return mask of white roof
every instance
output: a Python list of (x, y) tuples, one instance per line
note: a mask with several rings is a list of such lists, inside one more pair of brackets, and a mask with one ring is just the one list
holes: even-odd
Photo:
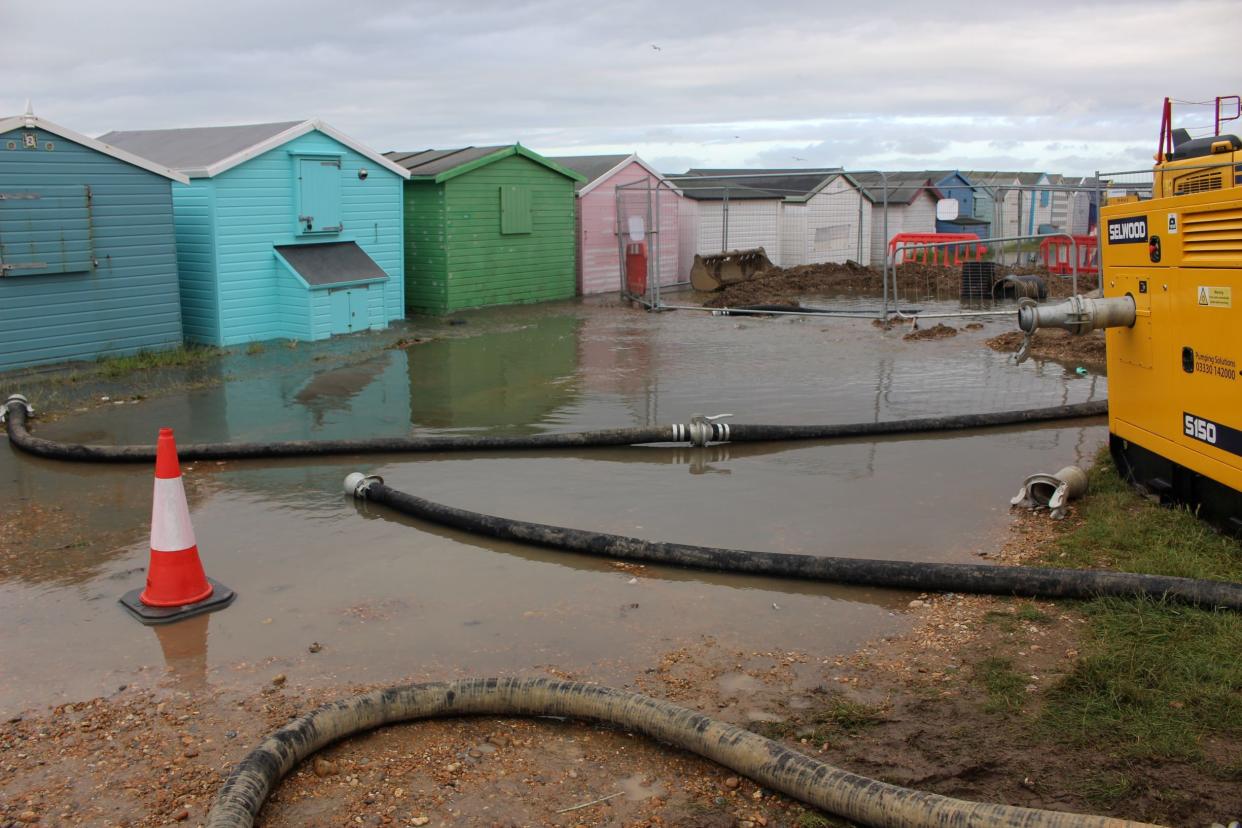
[(40, 129), (124, 162), (177, 182), (188, 184), (190, 180), (178, 171), (76, 132), (28, 112), (22, 115), (0, 118), (0, 133), (6, 132), (16, 129)]
[(407, 179), (411, 176), (409, 171), (319, 119), (310, 119), (303, 121), (239, 126), (127, 131), (114, 131), (103, 135), (100, 139), (135, 148), (145, 148), (148, 153), (164, 159), (191, 178), (211, 178), (312, 131), (321, 132), (382, 167)]

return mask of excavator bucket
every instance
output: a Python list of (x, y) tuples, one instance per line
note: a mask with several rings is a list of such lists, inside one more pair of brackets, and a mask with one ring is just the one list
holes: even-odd
[(746, 280), (757, 273), (773, 267), (763, 247), (740, 250), (733, 250), (718, 254), (696, 255), (691, 270), (690, 279), (693, 289), (701, 291), (717, 291), (727, 285)]

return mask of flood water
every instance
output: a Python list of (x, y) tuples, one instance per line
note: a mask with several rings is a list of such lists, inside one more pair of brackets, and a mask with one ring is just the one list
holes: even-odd
[[(118, 685), (171, 679), (190, 686), (257, 685), (284, 671), (294, 685), (361, 683), (556, 668), (603, 681), (627, 681), (668, 650), (704, 641), (747, 652), (803, 649), (823, 658), (850, 652), (865, 640), (903, 629), (907, 593), (645, 567), (634, 571), (589, 558), (478, 538), (421, 523), (343, 497), (341, 481), (351, 470), (380, 474), (391, 485), (447, 504), (522, 519), (671, 541), (798, 553), (969, 562), (1004, 535), (1010, 497), (1027, 474), (1090, 461), (1106, 435), (1101, 421), (950, 435), (685, 449), (648, 447), (573, 452), (431, 455), (195, 464), (183, 467), (199, 548), (209, 574), (240, 593), (225, 611), (165, 628), (144, 628), (124, 613), (116, 598), (144, 582), (152, 470), (146, 467), (68, 464), (31, 458), (0, 446), (1, 511), (21, 510), (39, 525), (35, 549), (9, 549), (0, 559), (0, 712), (112, 693)], [(220, 383), (125, 404), (104, 403), (31, 427), (42, 436), (69, 441), (151, 443), (159, 426), (173, 426), (180, 441), (336, 438), (415, 433), (532, 433), (684, 422), (694, 413), (732, 413), (738, 423), (854, 422), (1053, 405), (1106, 397), (1106, 380), (1051, 363), (1015, 366), (981, 341), (1012, 326), (1007, 320), (942, 341), (908, 342), (863, 320), (714, 317), (696, 313), (649, 314), (605, 303), (578, 302), (461, 314), (459, 325), (427, 320), (323, 345), (271, 346), (261, 355), (235, 354), (220, 361)], [(405, 348), (381, 347), (414, 334), (436, 338)]]

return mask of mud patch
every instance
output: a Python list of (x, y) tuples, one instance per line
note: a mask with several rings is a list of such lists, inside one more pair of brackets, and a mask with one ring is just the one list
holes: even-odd
[(903, 336), (903, 340), (910, 341), (938, 340), (956, 336), (959, 331), (955, 328), (942, 323), (938, 323), (929, 328), (922, 328), (911, 331)]
[[(1068, 365), (1091, 367), (1102, 372), (1106, 366), (1106, 339), (1103, 331), (1094, 331), (1078, 337), (1067, 331), (1057, 329), (1037, 330), (1032, 339), (1031, 356), (1037, 359), (1054, 361)], [(994, 350), (1006, 353), (1016, 353), (1022, 344), (1023, 334), (1018, 331), (1012, 331), (988, 339), (985, 344)]]

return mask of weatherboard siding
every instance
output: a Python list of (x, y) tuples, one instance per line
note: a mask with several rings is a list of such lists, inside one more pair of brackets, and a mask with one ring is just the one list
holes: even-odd
[[(38, 149), (23, 148), (23, 129), (0, 134), (0, 192), (37, 192), (46, 188), (90, 188), (89, 217), (91, 253), (96, 263), (91, 269), (70, 273), (0, 277), (0, 371), (30, 366), (172, 347), (181, 342), (182, 330), (170, 180), (50, 133), (36, 129)], [(16, 142), (17, 149), (7, 149), (9, 141)]]
[[(404, 269), (401, 177), (324, 134), (315, 130), (209, 179), (214, 191), (219, 331), (216, 344), (225, 345), (278, 338), (321, 339), (331, 335), (325, 288), (308, 289), (276, 259), (274, 246), (332, 241), (354, 241), (390, 276), (379, 293), (381, 302), (371, 310), (366, 327), (381, 328), (404, 315)], [(341, 232), (301, 234), (297, 225), (295, 154), (318, 154), (341, 159)], [(365, 168), (369, 172), (366, 180), (359, 179), (358, 170)], [(208, 183), (198, 178), (191, 186)], [(310, 296), (298, 296), (298, 287)]]
[(699, 211), (698, 254), (720, 254), (726, 247), (730, 250), (763, 247), (770, 257), (780, 255), (780, 231), (781, 199), (738, 199), (728, 201), (727, 241), (724, 237), (723, 218), (723, 201), (709, 200), (699, 200)]
[(580, 292), (585, 295), (620, 291), (621, 271), (618, 237), (617, 186), (645, 181), (652, 182), (650, 191), (640, 188), (620, 191), (633, 207), (645, 213), (650, 200), (651, 223), (655, 224), (657, 211), (659, 220), (659, 240), (648, 237), (649, 256), (655, 256), (655, 247), (659, 248), (659, 273), (662, 286), (680, 282), (678, 203), (685, 198), (667, 187), (655, 188), (656, 179), (638, 161), (630, 161), (627, 165), (596, 185), (594, 189), (578, 198), (580, 225), (578, 235)]
[[(406, 185), (407, 224), (410, 234), (407, 257), (412, 269), (407, 278), (407, 305), (414, 311), (439, 314), (470, 308), (571, 298), (575, 293), (575, 225), (573, 180), (521, 155), (513, 155), (452, 178), (438, 185), (415, 181)], [(501, 234), (500, 187), (517, 184), (529, 188), (531, 199), (531, 233)]]
[(198, 343), (215, 343), (219, 336), (218, 292), (216, 287), (215, 246), (213, 223), (214, 196), (210, 180), (200, 180), (187, 185), (173, 182), (172, 187), (173, 211), (177, 245), (177, 267), (180, 283), (180, 293), (184, 335), (187, 341)]

